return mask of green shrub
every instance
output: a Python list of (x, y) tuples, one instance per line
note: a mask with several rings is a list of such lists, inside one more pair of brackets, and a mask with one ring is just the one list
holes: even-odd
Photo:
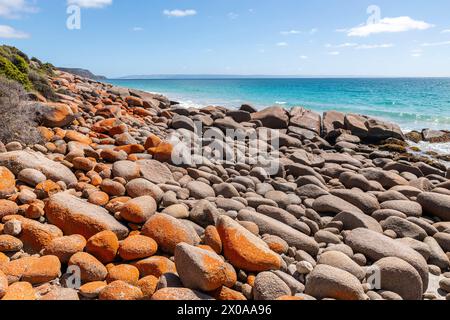
[(27, 62), (24, 58), (19, 55), (15, 55), (14, 58), (14, 60), (12, 61), (14, 64), (22, 73), (27, 74), (28, 74), (29, 68), (29, 66)]
[(27, 74), (22, 73), (11, 61), (6, 58), (2, 56), (0, 56), (0, 75), (2, 75), (8, 79), (18, 82), (23, 85), (26, 90), (31, 90), (32, 86)]

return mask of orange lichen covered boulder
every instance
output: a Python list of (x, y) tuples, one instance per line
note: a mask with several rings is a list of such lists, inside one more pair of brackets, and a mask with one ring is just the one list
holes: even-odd
[(43, 117), (43, 125), (50, 128), (59, 127), (63, 127), (69, 124), (75, 120), (74, 114), (72, 110), (68, 105), (61, 103), (46, 103), (43, 108), (44, 112)]
[(35, 192), (38, 197), (38, 198), (43, 199), (47, 198), (61, 191), (61, 189), (60, 185), (50, 180), (46, 180), (46, 181), (39, 183), (35, 188)]
[(108, 263), (113, 262), (117, 254), (119, 247), (119, 240), (116, 235), (116, 234), (111, 231), (104, 231), (100, 232), (88, 239), (86, 246), (86, 251), (94, 256), (103, 263)]
[(295, 296), (282, 296), (278, 298), (275, 300), (282, 301), (301, 301), (305, 300), (304, 298)]
[(219, 233), (218, 232), (216, 227), (214, 226), (209, 226), (205, 229), (204, 240), (205, 244), (212, 248), (217, 254), (221, 254), (222, 250), (222, 244)]
[(155, 147), (159, 146), (162, 142), (162, 140), (157, 136), (153, 134), (150, 134), (147, 139), (144, 145), (145, 149), (155, 148)]
[(154, 276), (148, 276), (143, 278), (138, 281), (137, 285), (141, 290), (144, 296), (143, 299), (146, 300), (150, 300), (156, 290), (158, 285), (159, 279)]
[(100, 133), (106, 133), (113, 128), (121, 124), (121, 121), (115, 118), (110, 118), (108, 119), (102, 120), (94, 124), (91, 129), (92, 131)]
[(16, 187), (15, 181), (15, 177), (13, 173), (5, 167), (0, 167), (0, 198), (4, 198), (14, 193), (15, 193), (15, 185)]
[(18, 220), (21, 224), (22, 231), (18, 237), (22, 241), (24, 245), (25, 251), (33, 253), (38, 253), (52, 242), (52, 240), (63, 236), (63, 232), (57, 227), (53, 225), (47, 224), (43, 224), (37, 221), (25, 218), (21, 216), (16, 215), (12, 216), (8, 216), (3, 219), (3, 223), (12, 220)]
[(11, 285), (7, 288), (6, 293), (3, 297), (2, 300), (17, 301), (29, 301), (36, 300), (37, 298), (35, 291), (30, 283), (26, 282), (18, 282)]
[(62, 192), (50, 197), (46, 204), (45, 209), (46, 216), (49, 222), (57, 226), (63, 230), (66, 235), (80, 234), (88, 239), (99, 232), (107, 230), (114, 232), (120, 240), (128, 235), (128, 229), (120, 223), (103, 208), (86, 202), (68, 193)]
[(34, 284), (44, 283), (55, 279), (59, 277), (61, 273), (61, 265), (59, 259), (54, 256), (45, 256), (40, 258), (36, 257), (26, 257), (19, 259), (10, 261), (0, 266), (0, 270), (6, 275), (9, 283), (14, 283), (22, 280)]
[(123, 281), (115, 281), (106, 286), (99, 294), (99, 299), (102, 300), (140, 300), (143, 298), (143, 294), (141, 290), (137, 287), (131, 285)]
[(70, 236), (67, 236), (53, 239), (45, 248), (43, 252), (44, 255), (53, 255), (59, 258), (62, 263), (67, 263), (71, 257), (73, 255), (79, 252), (83, 252), (86, 245), (86, 241), (84, 237), (80, 235), (74, 235)]
[(226, 284), (228, 277), (226, 263), (215, 253), (192, 246), (185, 243), (177, 245), (175, 252), (175, 262), (178, 273), (184, 285), (189, 288), (205, 291), (212, 291), (217, 289)]
[(0, 200), (0, 219), (1, 219), (6, 216), (12, 215), (16, 215), (18, 213), (19, 209), (18, 205), (15, 202), (7, 200), (1, 199)]
[(86, 145), (90, 145), (92, 143), (92, 139), (85, 135), (76, 131), (72, 130), (68, 130), (66, 133), (65, 138), (65, 140), (69, 142), (71, 141), (75, 141)]
[(129, 237), (120, 243), (119, 252), (119, 256), (124, 260), (128, 261), (142, 259), (147, 258), (153, 256), (157, 252), (158, 248), (156, 241), (151, 238), (145, 236), (139, 235), (135, 235)]
[(131, 265), (125, 264), (120, 265), (114, 266), (109, 269), (108, 270), (108, 275), (106, 279), (107, 283), (111, 283), (119, 280), (123, 281), (132, 285), (137, 285), (138, 280), (140, 275), (139, 270), (135, 267)]
[(238, 301), (243, 300), (247, 300), (245, 296), (241, 293), (237, 291), (231, 289), (227, 287), (224, 286), (210, 293), (216, 300), (225, 301), (234, 301), (234, 300)]
[(183, 242), (194, 246), (200, 244), (200, 239), (199, 237), (193, 228), (179, 220), (168, 215), (158, 213), (151, 217), (144, 226), (141, 233), (155, 240), (163, 251), (173, 254), (177, 245)]
[(0, 252), (15, 252), (19, 251), (23, 248), (23, 244), (21, 240), (13, 236), (9, 235), (1, 235), (0, 233)]
[(136, 144), (128, 144), (130, 145), (119, 146), (114, 148), (115, 151), (123, 151), (127, 153), (128, 155), (136, 153), (142, 153), (146, 150), (145, 149), (142, 145)]
[(153, 276), (159, 279), (163, 274), (168, 273), (177, 273), (175, 263), (169, 259), (165, 257), (159, 256), (155, 256), (139, 261), (133, 264), (138, 268), (141, 277)]
[(281, 257), (270, 249), (265, 242), (240, 225), (239, 223), (226, 216), (223, 215), (218, 218), (216, 226), (222, 242), (224, 255), (231, 264), (237, 268), (249, 271), (259, 272), (271, 270), (277, 270), (281, 268)]
[(79, 288), (79, 293), (84, 297), (90, 299), (94, 299), (98, 297), (100, 293), (107, 285), (108, 284), (104, 281), (97, 281), (93, 282), (90, 282), (83, 285)]
[(90, 193), (88, 198), (88, 202), (98, 206), (104, 206), (108, 203), (110, 199), (108, 194), (104, 192), (100, 191), (95, 191), (91, 193)]
[(155, 160), (162, 162), (168, 162), (170, 161), (172, 156), (173, 148), (172, 144), (165, 142), (161, 142), (158, 146), (151, 148), (148, 149), (148, 152), (152, 155)]
[(159, 290), (153, 295), (151, 300), (162, 301), (187, 301), (192, 300), (190, 301), (201, 300), (215, 300), (210, 296), (205, 294), (197, 291), (186, 288), (164, 288)]
[(8, 280), (5, 274), (1, 271), (0, 272), (0, 299), (5, 295), (8, 287)]
[(136, 198), (131, 200), (124, 204), (120, 211), (120, 216), (127, 221), (138, 224), (144, 223), (155, 213), (157, 209), (157, 205), (155, 199), (150, 196), (144, 196)]
[(108, 272), (105, 266), (93, 256), (89, 254), (84, 252), (74, 254), (69, 261), (68, 266), (76, 266), (80, 269), (81, 277), (82, 282), (87, 283), (85, 282), (101, 281), (105, 280), (106, 276), (107, 276)]

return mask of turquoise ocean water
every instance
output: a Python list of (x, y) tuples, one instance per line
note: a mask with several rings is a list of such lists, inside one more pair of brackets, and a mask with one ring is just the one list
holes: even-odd
[(249, 103), (259, 108), (270, 106), (277, 104), (287, 107), (302, 106), (319, 112), (334, 110), (368, 115), (395, 122), (401, 126), (404, 131), (408, 130), (429, 128), (450, 130), (450, 78), (437, 78), (379, 79), (367, 78), (325, 79), (304, 78), (300, 79), (182, 79), (160, 80), (108, 80), (111, 84), (163, 94), (187, 107), (198, 107), (210, 105), (219, 105), (230, 107), (239, 108), (242, 103)]

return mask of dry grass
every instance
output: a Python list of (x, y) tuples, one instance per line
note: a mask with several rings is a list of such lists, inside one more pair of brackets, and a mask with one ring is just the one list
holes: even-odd
[(39, 104), (28, 101), (26, 92), (20, 84), (0, 76), (0, 141), (6, 144), (13, 141), (21, 142), (24, 145), (31, 145), (43, 142), (42, 138), (37, 129), (39, 119), (41, 115)]

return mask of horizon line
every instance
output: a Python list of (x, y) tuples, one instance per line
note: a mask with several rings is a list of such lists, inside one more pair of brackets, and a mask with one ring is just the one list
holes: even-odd
[(242, 79), (251, 79), (255, 78), (264, 79), (301, 79), (308, 78), (312, 79), (335, 78), (351, 78), (368, 79), (372, 78), (377, 79), (417, 79), (424, 78), (422, 79), (433, 78), (448, 79), (450, 76), (434, 75), (360, 75), (276, 75), (264, 74), (260, 75), (254, 74), (152, 74), (150, 75), (133, 75), (114, 77), (107, 77), (107, 80), (168, 80), (172, 79), (189, 80), (193, 78), (196, 79), (207, 79), (211, 80), (228, 78), (229, 79), (237, 78)]

